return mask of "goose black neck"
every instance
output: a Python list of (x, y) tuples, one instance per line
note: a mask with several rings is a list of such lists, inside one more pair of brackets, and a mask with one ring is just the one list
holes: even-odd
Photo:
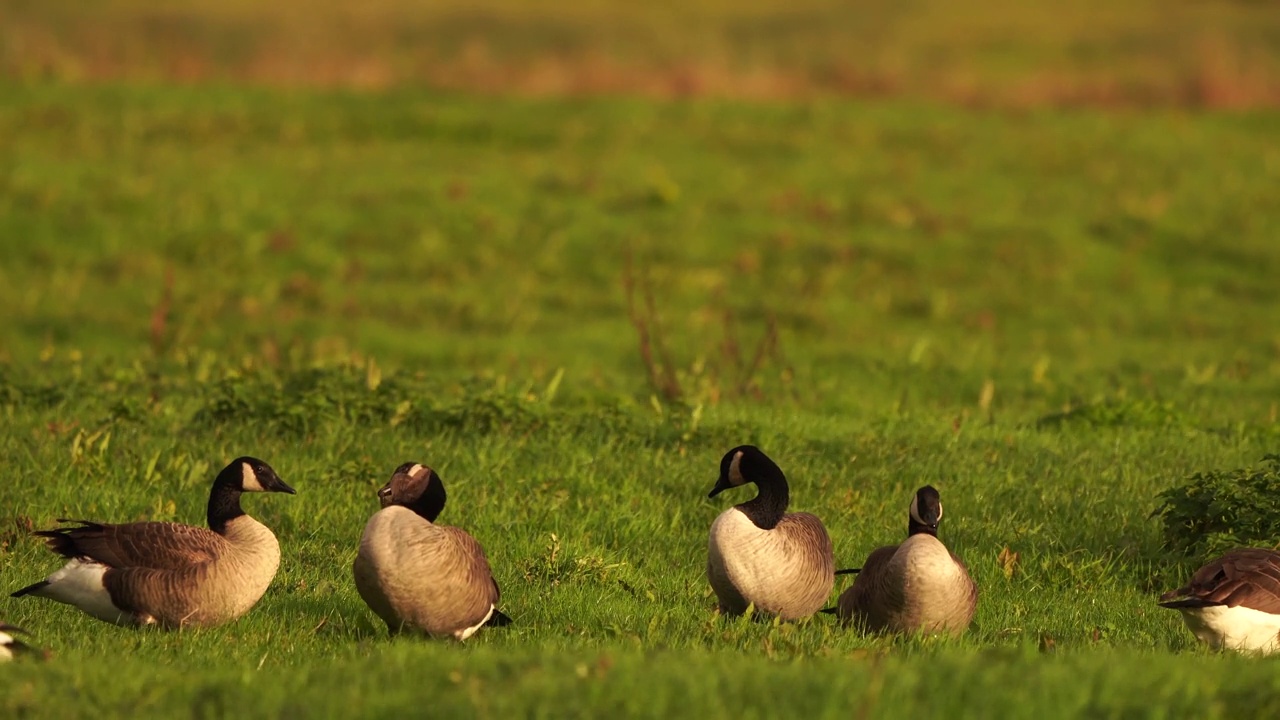
[(428, 521), (434, 523), (446, 504), (446, 492), (438, 476), (434, 476), (423, 491), (416, 499), (406, 504), (407, 507)]
[(237, 484), (226, 482), (220, 477), (215, 483), (211, 493), (207, 509), (207, 520), (209, 528), (215, 532), (221, 534), (225, 532), (227, 524), (235, 518), (245, 515), (240, 502), (242, 491)]
[(908, 535), (911, 536), (918, 534), (926, 534), (937, 537), (938, 530), (936, 526), (931, 526), (923, 523), (917, 522), (914, 518), (910, 518)]
[(741, 504), (737, 507), (758, 527), (765, 530), (771, 530), (781, 521), (789, 505), (789, 488), (783, 472), (775, 466), (766, 472), (762, 472), (754, 481), (758, 489), (758, 495), (750, 501)]

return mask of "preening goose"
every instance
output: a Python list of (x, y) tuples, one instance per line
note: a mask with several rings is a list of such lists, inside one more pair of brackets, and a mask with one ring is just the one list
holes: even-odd
[(734, 506), (719, 515), (712, 524), (709, 537), (707, 576), (724, 614), (743, 614), (752, 603), (756, 611), (789, 620), (806, 617), (820, 610), (828, 597), (834, 584), (834, 567), (832, 543), (820, 519), (810, 513), (788, 513), (789, 487), (782, 470), (756, 446), (744, 445), (732, 449), (722, 458), (719, 477), (708, 497), (714, 497), (724, 490), (750, 483), (757, 485), (758, 493), (754, 499)]
[(464, 640), (486, 625), (507, 625), (512, 621), (496, 608), (500, 593), (481, 545), (469, 534), (458, 528), (434, 524), (447, 499), (441, 478), (429, 467), (413, 462), (401, 465), (377, 494), (382, 508), (371, 517), (365, 527), (353, 569), (356, 588), (369, 607), (385, 622), (392, 636), (405, 629)]
[(7, 662), (22, 654), (29, 654), (44, 655), (44, 652), (24, 643), (15, 636), (20, 635), (29, 635), (26, 631), (21, 628), (0, 621), (0, 662)]
[(1268, 655), (1280, 649), (1280, 552), (1268, 549), (1249, 548), (1231, 551), (1198, 569), (1187, 585), (1164, 594), (1159, 604), (1164, 607), (1179, 610), (1187, 627), (1201, 641), (1216, 649), (1227, 649)]
[(871, 553), (861, 568), (853, 585), (841, 594), (835, 612), (845, 624), (855, 623), (870, 631), (939, 633), (962, 634), (970, 624), (976, 608), (978, 591), (965, 566), (936, 536), (943, 509), (938, 491), (929, 485), (917, 491), (910, 504), (908, 539), (899, 545), (880, 547)]
[(170, 522), (107, 524), (78, 520), (58, 520), (79, 525), (34, 533), (45, 538), (48, 548), (71, 561), (45, 579), (11, 594), (15, 597), (30, 595), (73, 605), (95, 618), (122, 625), (213, 626), (238, 618), (254, 606), (268, 587), (278, 569), (280, 554), (277, 539), (267, 527), (244, 513), (240, 501), (244, 492), (293, 492), (264, 461), (243, 456), (230, 463), (214, 480), (207, 508), (208, 529)]

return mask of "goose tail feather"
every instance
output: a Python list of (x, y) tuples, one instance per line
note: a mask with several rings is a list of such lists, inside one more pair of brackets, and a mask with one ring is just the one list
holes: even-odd
[(32, 594), (46, 587), (50, 584), (47, 580), (42, 580), (11, 593), (9, 597), (20, 597)]

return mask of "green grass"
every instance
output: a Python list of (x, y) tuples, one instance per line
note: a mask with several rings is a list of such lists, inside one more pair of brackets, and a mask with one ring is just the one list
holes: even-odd
[[(9, 472), (0, 489), (0, 559), (6, 589), (26, 585), (59, 565), (23, 529), (66, 517), (200, 521), (212, 474), (240, 453), (265, 458), (300, 494), (250, 498), (249, 511), (276, 530), (285, 557), (273, 587), (249, 616), (219, 629), (170, 633), (114, 628), (43, 600), (0, 600), (0, 618), (30, 628), (54, 659), (0, 669), (0, 715), (400, 715), (413, 708), (463, 715), (867, 716), (1224, 717), (1274, 711), (1276, 661), (1210, 655), (1154, 600), (1197, 564), (1162, 548), (1157, 495), (1193, 473), (1253, 465), (1280, 443), (1278, 314), (1280, 121), (1274, 114), (990, 113), (918, 104), (680, 102), (482, 99), (405, 91), (368, 95), (203, 88), (40, 85), (0, 86), (0, 404), (0, 451)], [(973, 630), (959, 642), (863, 637), (820, 618), (789, 626), (718, 619), (704, 575), (706, 531), (715, 515), (748, 492), (707, 501), (722, 452), (740, 442), (761, 444), (791, 477), (794, 507), (825, 519), (842, 566), (903, 535), (910, 492), (925, 482), (939, 487), (947, 510), (941, 536), (968, 562), (983, 593)], [(351, 585), (349, 567), (376, 488), (406, 459), (432, 463), (450, 490), (443, 521), (466, 527), (486, 545), (514, 625), (458, 644), (386, 639)], [(648, 286), (679, 393), (651, 387), (626, 299), (627, 257), (638, 287)], [(772, 321), (777, 341), (752, 360)], [(640, 297), (634, 320), (651, 322)]]

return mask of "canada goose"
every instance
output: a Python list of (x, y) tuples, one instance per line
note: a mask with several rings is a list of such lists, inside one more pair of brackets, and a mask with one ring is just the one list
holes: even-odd
[(732, 449), (722, 458), (719, 478), (707, 497), (714, 497), (726, 489), (754, 482), (759, 492), (754, 499), (734, 506), (720, 514), (712, 524), (709, 537), (707, 575), (723, 614), (743, 614), (752, 603), (756, 611), (789, 620), (804, 618), (818, 611), (828, 598), (834, 583), (834, 567), (832, 543), (820, 519), (810, 513), (788, 513), (789, 487), (782, 470), (756, 446), (744, 445)]
[(28, 635), (29, 633), (21, 628), (0, 621), (0, 662), (7, 662), (20, 654), (31, 654), (44, 655), (44, 652), (24, 643), (15, 636), (19, 634)]
[(1280, 650), (1280, 552), (1268, 549), (1250, 548), (1234, 550), (1205, 565), (1195, 572), (1187, 585), (1162, 595), (1160, 605), (1167, 608), (1179, 610), (1187, 627), (1198, 639), (1214, 648), (1266, 654)]
[(912, 632), (962, 634), (970, 624), (976, 608), (978, 591), (965, 566), (936, 536), (943, 510), (938, 491), (929, 485), (917, 490), (910, 504), (908, 538), (901, 545), (880, 547), (870, 554), (860, 570), (853, 585), (841, 594), (835, 611), (844, 624), (855, 622), (871, 632)]
[(356, 587), (365, 602), (386, 624), (392, 636), (408, 628), (435, 636), (451, 636), (464, 641), (484, 625), (510, 625), (511, 619), (496, 609), (500, 593), (481, 545), (469, 534), (458, 528), (434, 524), (445, 504), (446, 494), (441, 478), (428, 466), (410, 462), (398, 467), (387, 484), (377, 492), (381, 508), (367, 521), (353, 569)]
[(255, 605), (272, 581), (280, 560), (278, 541), (269, 529), (242, 511), (240, 500), (243, 492), (293, 492), (264, 461), (243, 456), (230, 463), (214, 480), (207, 508), (208, 529), (168, 522), (113, 524), (59, 519), (60, 523), (78, 523), (78, 527), (63, 527), (34, 533), (45, 538), (48, 548), (71, 561), (47, 578), (13, 593), (13, 597), (31, 595), (73, 605), (95, 618), (122, 625), (212, 626), (238, 618)]

